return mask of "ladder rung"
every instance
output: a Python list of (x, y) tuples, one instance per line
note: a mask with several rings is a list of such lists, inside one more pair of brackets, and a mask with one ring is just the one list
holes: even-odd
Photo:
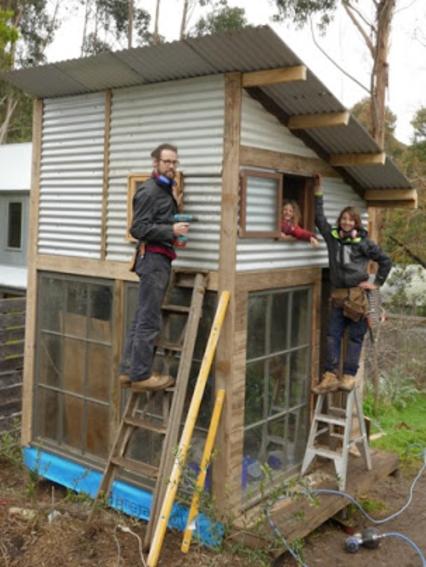
[(177, 305), (173, 304), (165, 304), (162, 306), (162, 310), (169, 311), (174, 313), (183, 314), (188, 314), (190, 311), (190, 306)]
[(132, 418), (125, 418), (123, 422), (127, 425), (130, 425), (137, 428), (142, 429), (148, 430), (153, 432), (161, 434), (165, 434), (167, 430), (166, 426), (158, 424), (152, 421), (144, 419), (139, 419), (134, 417)]
[(342, 418), (332, 416), (325, 414), (317, 414), (315, 417), (316, 420), (319, 421), (331, 424), (338, 425), (344, 427), (346, 424), (346, 420)]
[(156, 479), (158, 475), (158, 467), (132, 459), (121, 457), (114, 457), (111, 459), (111, 463), (122, 468), (151, 478)]
[(341, 457), (341, 453), (339, 452), (324, 448), (318, 448), (314, 447), (312, 450), (318, 456), (330, 459), (334, 459), (339, 458)]
[(160, 338), (157, 343), (157, 347), (162, 349), (167, 350), (178, 352), (182, 352), (183, 348), (183, 347), (175, 343), (169, 342), (161, 338)]

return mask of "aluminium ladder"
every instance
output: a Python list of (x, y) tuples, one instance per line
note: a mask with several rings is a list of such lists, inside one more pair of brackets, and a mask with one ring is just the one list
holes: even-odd
[[(117, 470), (121, 469), (138, 475), (138, 482), (153, 492), (151, 512), (146, 534), (145, 547), (149, 547), (153, 523), (156, 523), (159, 507), (163, 499), (174, 460), (189, 378), (208, 277), (206, 272), (181, 269), (173, 269), (162, 307), (163, 325), (157, 344), (157, 354), (162, 354), (163, 364), (166, 373), (170, 373), (174, 364), (178, 364), (175, 386), (159, 391), (134, 392), (130, 388), (127, 401), (117, 433), (105, 466), (104, 473), (89, 518), (91, 520), (96, 509), (97, 502), (102, 498), (108, 499)], [(159, 466), (143, 461), (139, 458), (130, 458), (127, 454), (132, 436), (136, 431), (162, 439), (160, 451), (161, 456)], [(180, 286), (193, 287), (190, 306), (179, 305), (173, 302), (173, 292)], [(177, 339), (171, 337), (174, 333), (179, 335)]]
[[(345, 490), (346, 485), (349, 450), (353, 444), (361, 443), (366, 469), (371, 470), (371, 460), (365, 423), (359, 389), (355, 387), (349, 392), (342, 392), (346, 399), (345, 407), (337, 407), (330, 404), (332, 393), (319, 394), (317, 400), (301, 470), (301, 475), (304, 475), (315, 457), (319, 456), (333, 461), (338, 481), (339, 490)], [(330, 442), (332, 438), (341, 439), (341, 447), (334, 450), (327, 446), (319, 445), (317, 439), (322, 435), (328, 432)], [(352, 437), (352, 426), (354, 417), (358, 418), (360, 430), (360, 436)], [(327, 401), (328, 409), (324, 407)]]

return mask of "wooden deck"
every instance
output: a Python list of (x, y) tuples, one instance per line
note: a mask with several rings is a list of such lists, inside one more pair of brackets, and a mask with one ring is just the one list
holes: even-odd
[[(351, 503), (345, 498), (338, 496), (322, 495), (317, 497), (314, 505), (294, 488), (294, 495), (284, 499), (278, 499), (270, 512), (272, 519), (288, 542), (305, 537), (344, 508)], [(348, 480), (346, 491), (355, 498), (363, 496), (378, 482), (396, 471), (399, 465), (399, 460), (396, 455), (372, 449), (371, 453), (372, 461), (372, 471), (366, 471), (362, 457), (350, 456), (348, 467)], [(264, 516), (261, 505), (246, 512), (235, 524), (236, 532), (233, 538), (251, 547), (270, 547), (274, 538), (270, 527), (266, 520), (258, 521)], [(312, 489), (327, 488), (338, 489), (332, 463), (322, 461), (320, 465), (315, 466), (312, 473), (304, 477), (304, 484), (308, 482)], [(280, 554), (283, 550), (282, 545), (276, 552)]]

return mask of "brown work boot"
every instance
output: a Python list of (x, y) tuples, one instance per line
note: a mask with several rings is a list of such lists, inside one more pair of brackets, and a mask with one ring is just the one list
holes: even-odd
[(154, 374), (149, 378), (144, 380), (136, 381), (132, 381), (131, 385), (131, 389), (137, 392), (154, 391), (163, 390), (173, 385), (175, 380), (169, 375)]
[(339, 390), (348, 391), (348, 392), (353, 390), (353, 388), (357, 386), (357, 379), (352, 375), (346, 374), (345, 373), (339, 382), (339, 386), (338, 388)]
[(339, 387), (340, 382), (339, 382), (335, 373), (327, 371), (323, 374), (322, 381), (318, 385), (312, 388), (312, 391), (317, 394), (322, 394), (336, 391)]
[(121, 388), (129, 388), (131, 385), (131, 381), (128, 375), (124, 374), (120, 374), (119, 377), (119, 384)]

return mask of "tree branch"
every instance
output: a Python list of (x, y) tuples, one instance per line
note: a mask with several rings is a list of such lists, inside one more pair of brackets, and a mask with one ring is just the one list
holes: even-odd
[(328, 54), (320, 45), (317, 41), (314, 32), (312, 20), (313, 19), (309, 18), (312, 37), (314, 44), (328, 60), (346, 76), (353, 81), (364, 90), (371, 96), (371, 92), (368, 88), (355, 78), (346, 71), (333, 59)]
[(421, 265), (422, 267), (426, 269), (426, 261), (421, 258), (411, 251), (406, 244), (403, 243), (393, 236), (389, 234), (389, 239), (398, 246), (403, 249), (405, 253), (417, 263)]
[(345, 10), (355, 26), (358, 30), (363, 38), (373, 58), (374, 58), (375, 52), (374, 46), (369, 37), (360, 23), (357, 19), (352, 11), (349, 6), (348, 2), (343, 2), (342, 4)]
[(372, 23), (367, 20), (360, 10), (358, 10), (353, 4), (352, 5), (350, 0), (346, 0), (343, 4), (347, 4), (348, 8), (350, 8), (353, 12), (357, 14), (361, 20), (365, 23), (368, 28), (370, 28), (371, 32), (375, 34), (377, 31), (375, 27)]

